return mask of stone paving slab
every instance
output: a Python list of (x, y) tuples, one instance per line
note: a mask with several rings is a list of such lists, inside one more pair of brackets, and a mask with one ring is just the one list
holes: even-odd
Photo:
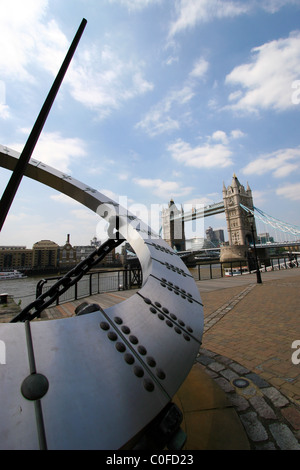
[[(235, 293), (231, 300), (227, 300), (223, 305), (223, 290), (201, 293), (204, 305), (204, 314), (205, 328), (203, 338), (203, 347), (221, 354), (234, 360), (261, 376), (296, 403), (300, 405), (300, 365), (292, 363), (292, 343), (296, 340), (300, 340), (300, 305), (299, 301), (300, 283), (300, 269), (281, 272), (281, 278), (269, 280), (265, 278), (262, 284), (254, 284), (241, 288), (240, 295)], [(214, 312), (205, 306), (209, 304), (212, 296), (214, 304), (219, 303), (220, 307)], [(201, 286), (197, 283), (201, 292)], [(233, 302), (238, 299), (237, 303)]]
[(235, 409), (247, 435), (251, 450), (300, 450), (300, 408), (265, 380), (231, 359), (208, 350), (201, 348), (196, 361), (201, 364), (208, 375), (223, 391), (227, 400)]

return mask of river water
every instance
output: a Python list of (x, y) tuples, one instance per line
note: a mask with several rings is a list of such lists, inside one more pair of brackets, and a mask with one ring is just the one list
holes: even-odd
[(40, 277), (34, 277), (28, 277), (23, 279), (7, 280), (1, 280), (0, 285), (0, 293), (6, 293), (13, 297), (15, 302), (18, 304), (21, 300), (21, 307), (23, 308), (35, 299), (36, 295), (36, 287), (39, 281), (44, 278)]
[[(118, 289), (122, 289), (123, 283), (123, 279), (122, 272), (110, 270), (106, 272), (101, 272), (101, 275), (93, 274), (91, 282), (89, 275), (84, 275), (79, 282), (77, 288), (77, 298), (87, 297), (92, 289), (92, 295), (101, 292), (117, 291)], [(36, 287), (40, 280), (47, 279), (47, 277), (37, 276), (31, 276), (23, 279), (5, 280), (0, 280), (0, 293), (6, 293), (11, 296), (12, 296), (16, 304), (20, 304), (21, 308), (24, 308), (36, 299)], [(75, 286), (73, 286), (60, 296), (60, 302), (72, 301), (75, 297)], [(51, 287), (56, 281), (55, 279), (47, 282), (44, 286), (43, 293)]]

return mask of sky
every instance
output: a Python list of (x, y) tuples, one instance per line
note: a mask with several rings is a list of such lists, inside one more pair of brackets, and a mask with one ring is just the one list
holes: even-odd
[[(49, 115), (32, 157), (68, 174), (119, 202), (126, 201), (129, 210), (142, 218), (156, 231), (158, 222), (150, 216), (152, 207), (165, 207), (172, 197), (178, 207), (194, 204), (211, 204), (222, 201), (222, 187), (230, 185), (234, 172), (244, 186), (249, 183), (253, 193), (254, 205), (268, 214), (288, 223), (300, 226), (300, 132), (300, 0), (0, 0), (0, 144), (21, 152), (52, 84), (82, 19), (86, 17), (87, 25)], [(63, 246), (69, 233), (72, 245), (87, 245), (95, 235), (104, 242), (106, 228), (97, 215), (78, 203), (48, 187), (24, 177), (0, 234), (0, 245), (23, 245), (30, 249), (37, 240), (49, 239)], [(227, 231), (225, 214), (202, 219), (202, 232), (209, 226)], [(12, 173), (0, 167), (0, 189), (2, 194)]]

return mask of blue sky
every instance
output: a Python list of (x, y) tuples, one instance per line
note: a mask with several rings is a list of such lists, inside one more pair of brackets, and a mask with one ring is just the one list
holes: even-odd
[[(284, 221), (300, 226), (300, 139), (299, 134), (300, 100), (300, 0), (229, 1), (223, 0), (43, 0), (0, 0), (0, 144), (21, 151), (82, 18), (86, 18), (88, 22), (70, 67), (53, 106), (33, 156), (110, 196), (117, 201), (126, 199), (131, 212), (140, 207), (138, 214), (146, 218), (144, 208), (166, 204), (172, 197), (178, 205), (195, 203), (208, 204), (221, 201), (223, 181), (229, 186), (234, 171), (243, 185), (249, 184), (253, 192), (254, 204), (267, 213)], [(88, 244), (93, 237), (103, 238), (104, 229), (96, 215), (68, 198), (34, 181), (24, 177), (0, 235), (0, 245), (25, 245), (30, 248), (37, 240), (49, 239), (63, 245), (69, 232), (73, 245)], [(205, 227), (226, 228), (225, 215), (205, 219)], [(0, 167), (0, 187), (2, 195), (11, 173)]]

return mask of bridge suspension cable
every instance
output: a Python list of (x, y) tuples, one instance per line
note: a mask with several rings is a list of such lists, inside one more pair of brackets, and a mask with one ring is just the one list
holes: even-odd
[(281, 221), (265, 213), (261, 210), (255, 207), (255, 206), (251, 209), (247, 207), (240, 203), (240, 205), (246, 212), (251, 213), (254, 217), (271, 226), (275, 229), (277, 229), (285, 233), (289, 233), (293, 235), (300, 235), (300, 227)]

